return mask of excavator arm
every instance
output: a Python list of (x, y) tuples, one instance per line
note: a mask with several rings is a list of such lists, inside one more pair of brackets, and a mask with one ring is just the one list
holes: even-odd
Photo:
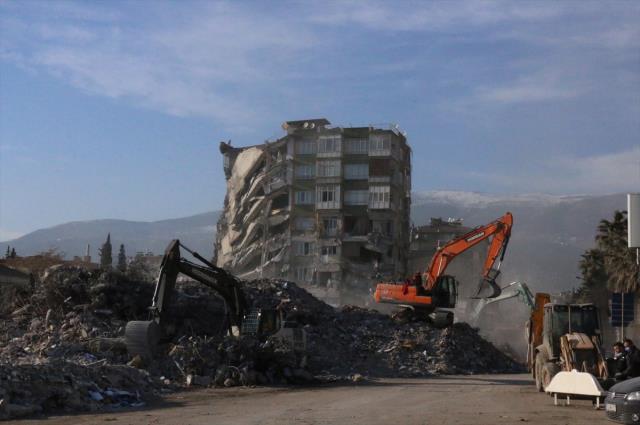
[[(225, 302), (229, 311), (230, 328), (235, 326), (240, 328), (246, 309), (246, 301), (243, 294), (241, 282), (225, 270), (214, 265), (195, 252), (182, 245), (179, 240), (173, 240), (166, 249), (158, 276), (150, 309), (151, 320), (145, 321), (134, 321), (128, 322), (125, 331), (125, 339), (129, 352), (133, 355), (137, 354), (143, 357), (150, 357), (159, 341), (165, 335), (166, 327), (170, 320), (168, 307), (171, 302), (178, 274), (182, 273), (210, 288), (216, 292)], [(181, 257), (180, 252), (181, 246), (206, 266), (196, 264)]]
[[(241, 284), (235, 276), (209, 262), (197, 253), (188, 249), (177, 240), (172, 240), (165, 252), (155, 289), (152, 304), (150, 308), (153, 317), (161, 322), (166, 319), (167, 309), (173, 293), (178, 274), (181, 273), (199, 282), (215, 291), (226, 303), (230, 311), (229, 317), (232, 326), (240, 326), (246, 307), (246, 302), (241, 288)], [(180, 252), (180, 246), (206, 265), (206, 267), (196, 264), (181, 257)]]
[(525, 282), (515, 281), (501, 288), (501, 295), (495, 298), (481, 299), (477, 302), (474, 309), (468, 316), (468, 322), (473, 325), (477, 324), (480, 316), (484, 308), (491, 304), (497, 303), (515, 298), (517, 298), (531, 310), (535, 309), (535, 298)]
[(488, 238), (493, 236), (489, 246), (483, 268), (482, 276), (484, 281), (491, 285), (494, 289), (494, 294), (487, 298), (492, 298), (500, 295), (500, 289), (495, 282), (499, 272), (499, 264), (495, 270), (493, 267), (499, 257), (500, 264), (504, 257), (510, 236), (513, 223), (512, 213), (507, 212), (504, 216), (484, 226), (477, 227), (468, 233), (450, 241), (437, 251), (424, 275), (424, 287), (426, 291), (432, 291), (438, 281), (438, 278), (444, 274), (449, 264), (459, 255), (477, 245)]

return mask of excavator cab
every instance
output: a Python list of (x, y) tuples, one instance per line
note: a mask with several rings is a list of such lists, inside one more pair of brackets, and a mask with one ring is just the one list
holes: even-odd
[(240, 332), (241, 335), (251, 335), (259, 338), (265, 335), (271, 335), (275, 333), (280, 329), (286, 325), (286, 324), (282, 310), (274, 309), (266, 309), (256, 308), (248, 311), (244, 316)]
[(267, 339), (282, 345), (285, 345), (295, 353), (302, 353), (306, 352), (306, 334), (304, 330), (291, 321), (287, 321), (282, 310), (276, 309), (251, 309), (244, 317), (241, 329), (241, 335), (250, 335), (260, 339)]
[(458, 294), (458, 288), (459, 282), (452, 275), (441, 275), (438, 279), (431, 294), (433, 306), (439, 308), (455, 308)]

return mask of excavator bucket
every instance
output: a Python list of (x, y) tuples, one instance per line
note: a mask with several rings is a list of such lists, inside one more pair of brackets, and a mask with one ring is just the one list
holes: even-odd
[(503, 289), (497, 284), (496, 280), (500, 273), (499, 269), (490, 268), (480, 282), (475, 298), (495, 298), (501, 295)]
[(485, 279), (487, 278), (481, 280), (476, 295), (471, 298), (476, 299), (495, 298), (501, 295), (502, 290), (495, 280), (491, 279)]
[(487, 273), (481, 280), (476, 295), (471, 298), (476, 299), (495, 298), (501, 295), (503, 289), (497, 284), (496, 280), (501, 271), (491, 268)]

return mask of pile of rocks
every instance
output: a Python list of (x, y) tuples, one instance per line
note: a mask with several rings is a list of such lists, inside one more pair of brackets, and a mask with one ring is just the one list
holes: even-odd
[(0, 324), (0, 418), (15, 417), (36, 412), (90, 410), (127, 406), (137, 406), (155, 396), (187, 386), (217, 386), (297, 384), (323, 380), (360, 379), (367, 377), (428, 376), (434, 374), (512, 372), (521, 367), (478, 335), (477, 331), (462, 322), (444, 330), (433, 329), (423, 322), (400, 323), (379, 312), (350, 306), (335, 310), (293, 283), (280, 280), (259, 280), (243, 283), (249, 306), (256, 308), (280, 308), (286, 311), (287, 320), (305, 329), (307, 336), (307, 356), (302, 362), (290, 351), (271, 341), (261, 341), (251, 336), (231, 337), (223, 335), (226, 328), (225, 307), (221, 300), (207, 288), (192, 282), (179, 284), (170, 310), (175, 337), (161, 347), (156, 360), (146, 363), (138, 357), (130, 359), (124, 341), (124, 328), (128, 320), (146, 320), (153, 291), (153, 283), (133, 281), (117, 273), (85, 270), (77, 267), (59, 267), (49, 271), (28, 296), (16, 296), (2, 316)]

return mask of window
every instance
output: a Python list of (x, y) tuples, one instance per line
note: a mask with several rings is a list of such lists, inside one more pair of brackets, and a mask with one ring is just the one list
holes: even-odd
[(336, 191), (335, 186), (331, 185), (327, 186), (322, 186), (318, 187), (318, 191), (319, 197), (318, 201), (323, 203), (328, 202), (334, 202), (336, 199)]
[(303, 231), (312, 230), (314, 229), (315, 221), (313, 217), (297, 217), (295, 220), (295, 229), (298, 230)]
[(313, 279), (313, 271), (311, 268), (303, 267), (299, 267), (295, 269), (295, 277), (296, 281), (301, 282), (311, 282)]
[(318, 153), (338, 153), (342, 150), (340, 148), (341, 136), (339, 135), (330, 135), (324, 136), (319, 137), (318, 142)]
[(368, 139), (364, 138), (362, 139), (347, 139), (345, 142), (346, 145), (345, 148), (346, 153), (351, 154), (368, 154)]
[(321, 185), (317, 187), (316, 202), (316, 208), (340, 208), (340, 185)]
[(387, 222), (388, 221), (380, 220), (372, 220), (372, 230), (376, 233), (386, 234)]
[(386, 155), (390, 154), (391, 142), (391, 136), (388, 134), (379, 134), (375, 135), (371, 135), (369, 143), (369, 154), (382, 154)]
[(369, 175), (369, 167), (367, 163), (360, 164), (345, 164), (345, 179), (368, 179)]
[(309, 256), (314, 255), (315, 247), (315, 246), (314, 242), (295, 241), (297, 242), (294, 242), (294, 249), (295, 255), (300, 256)]
[(321, 248), (321, 255), (332, 256), (338, 255), (337, 254), (337, 246), (324, 246), (322, 247)]
[(310, 179), (315, 177), (315, 167), (312, 165), (304, 164), (300, 164), (295, 167), (295, 175), (297, 178), (304, 179)]
[(369, 207), (375, 209), (383, 209), (390, 208), (390, 186), (372, 186), (369, 190)]
[(306, 140), (304, 141), (298, 141), (295, 146), (296, 148), (296, 153), (299, 154), (315, 154), (316, 152), (316, 145), (315, 141), (311, 140)]
[(337, 235), (338, 221), (337, 217), (329, 217), (323, 219), (323, 235), (326, 236), (335, 236)]
[(296, 191), (295, 194), (295, 203), (298, 205), (312, 205), (314, 202), (314, 192), (312, 191)]
[(317, 177), (336, 177), (340, 176), (340, 171), (341, 165), (340, 161), (317, 161)]
[(369, 190), (346, 190), (345, 193), (345, 205), (368, 205)]

